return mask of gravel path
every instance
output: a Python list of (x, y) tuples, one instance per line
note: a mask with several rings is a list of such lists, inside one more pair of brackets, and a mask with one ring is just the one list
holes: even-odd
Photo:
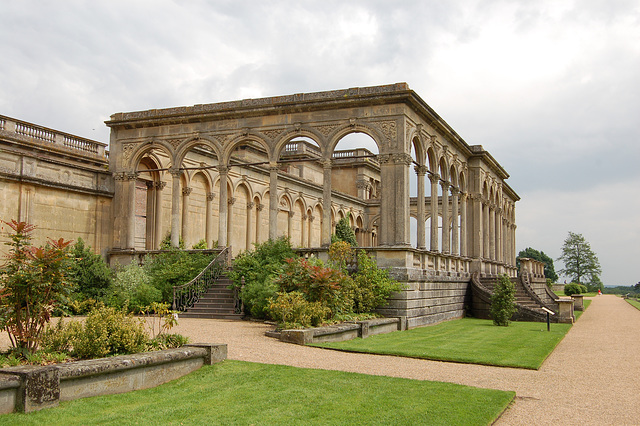
[(640, 424), (640, 312), (616, 296), (606, 295), (594, 298), (588, 309), (538, 371), (461, 364), (374, 355), (346, 353), (284, 343), (263, 335), (270, 327), (260, 323), (216, 320), (181, 319), (176, 331), (190, 337), (193, 342), (227, 343), (229, 359), (312, 368), (349, 371), (370, 374), (449, 382), (479, 387), (517, 391), (516, 401), (496, 423), (500, 425), (594, 424), (601, 425), (627, 425)]
[[(347, 353), (284, 343), (263, 334), (272, 327), (258, 322), (193, 319), (180, 319), (178, 326), (171, 331), (190, 336), (191, 342), (224, 343), (228, 344), (228, 358), (254, 362), (356, 372), (367, 374), (449, 382), (485, 388), (517, 391), (516, 401), (496, 423), (500, 425), (592, 424), (597, 425), (640, 425), (640, 312), (621, 299), (610, 294), (594, 298), (590, 306), (538, 371), (441, 362), (387, 356)], [(0, 346), (7, 346), (8, 340), (4, 332), (0, 339)]]

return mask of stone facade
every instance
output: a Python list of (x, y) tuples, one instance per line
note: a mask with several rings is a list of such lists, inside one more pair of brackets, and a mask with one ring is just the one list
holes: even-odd
[[(393, 298), (385, 314), (403, 317), (410, 326), (462, 316), (471, 272), (490, 275), (505, 273), (515, 277), (515, 203), (520, 199), (506, 182), (508, 174), (482, 146), (470, 146), (405, 83), (116, 114), (105, 123), (111, 128), (109, 174), (93, 153), (93, 166), (79, 164), (82, 155), (74, 155), (69, 175), (73, 184), (41, 200), (56, 210), (68, 199), (74, 214), (88, 224), (75, 235), (54, 235), (68, 237), (82, 236), (99, 249), (107, 248), (112, 261), (145, 249), (155, 249), (167, 235), (176, 247), (181, 236), (188, 248), (203, 239), (208, 246), (231, 246), (235, 254), (269, 238), (288, 235), (294, 245), (323, 258), (336, 222), (347, 215), (359, 241), (376, 258), (380, 266), (391, 268), (392, 275), (406, 284), (406, 290)], [(32, 218), (36, 224), (52, 222), (52, 217), (25, 214), (22, 206), (25, 191), (21, 156), (3, 149), (0, 158), (14, 172), (2, 174), (4, 205), (1, 217)], [(340, 139), (352, 133), (363, 133), (376, 143), (377, 154), (364, 147), (336, 151)], [(78, 169), (93, 177), (94, 187), (79, 192), (80, 175)], [(3, 140), (17, 137), (6, 123), (1, 129)], [(86, 206), (64, 194), (86, 194)], [(60, 161), (53, 169), (60, 173), (68, 164)], [(39, 193), (60, 177), (51, 176)], [(23, 150), (20, 143), (14, 143), (12, 150)], [(64, 230), (59, 223), (50, 229)]]

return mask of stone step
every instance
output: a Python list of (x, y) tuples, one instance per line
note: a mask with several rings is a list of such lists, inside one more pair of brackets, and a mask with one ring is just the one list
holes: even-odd
[(185, 318), (190, 318), (213, 319), (222, 319), (239, 320), (243, 318), (243, 315), (239, 314), (227, 313), (228, 314), (222, 313), (191, 313), (185, 312), (187, 313), (180, 314), (180, 317)]

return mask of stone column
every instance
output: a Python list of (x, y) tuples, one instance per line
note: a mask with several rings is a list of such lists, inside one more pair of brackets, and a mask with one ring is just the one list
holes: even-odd
[(482, 238), (483, 244), (483, 248), (482, 257), (486, 259), (490, 259), (490, 242), (489, 244), (490, 239), (489, 218), (489, 206), (487, 200), (483, 200), (483, 234)]
[(461, 236), (460, 245), (460, 255), (464, 257), (468, 256), (468, 237), (467, 232), (468, 228), (467, 215), (467, 210), (468, 208), (467, 203), (467, 199), (468, 195), (465, 193), (461, 193), (460, 202), (460, 210), (461, 214), (460, 223), (461, 227), (460, 232)]
[(331, 189), (332, 161), (329, 159), (323, 161), (323, 214), (321, 234), (321, 245), (324, 247), (329, 246), (331, 242), (331, 202), (332, 204)]
[(293, 217), (295, 216), (295, 212), (293, 211), (288, 211), (287, 214), (287, 235), (290, 239), (291, 238), (292, 232), (292, 227)]
[(130, 213), (128, 217), (127, 229), (127, 248), (131, 249), (135, 249), (135, 240), (136, 206), (136, 182), (138, 174), (134, 172), (129, 172), (131, 173), (127, 173), (128, 201), (128, 208)]
[(312, 247), (312, 240), (313, 226), (313, 222), (315, 218), (313, 215), (309, 215), (308, 218), (308, 231), (307, 236), (308, 238), (307, 247)]
[(219, 247), (227, 247), (228, 245), (227, 235), (228, 223), (228, 192), (227, 183), (229, 168), (226, 166), (219, 166), (218, 168), (220, 180), (219, 181), (220, 194), (219, 205), (219, 218), (218, 243)]
[(155, 209), (154, 236), (154, 249), (160, 249), (160, 244), (163, 238), (162, 221), (162, 191), (166, 185), (166, 182), (158, 181), (160, 182), (154, 182), (155, 194)]
[(502, 228), (502, 208), (497, 208), (495, 217), (496, 237), (496, 261), (503, 261), (502, 241), (503, 243)]
[(490, 259), (495, 260), (496, 258), (495, 236), (496, 232), (495, 227), (496, 207), (492, 203), (489, 207), (489, 250), (490, 256), (489, 254)]
[(308, 242), (308, 233), (307, 220), (308, 216), (304, 213), (301, 217), (301, 247), (308, 247), (307, 240)]
[(188, 222), (189, 204), (189, 196), (192, 191), (192, 187), (186, 187), (182, 189), (182, 236), (185, 243), (185, 248), (188, 248), (192, 246), (190, 239)]
[(417, 182), (417, 249), (426, 249), (425, 240), (425, 175), (428, 169), (424, 166), (415, 166), (414, 170), (416, 171), (418, 181)]
[(171, 246), (176, 248), (179, 247), (180, 219), (180, 177), (183, 172), (178, 169), (171, 169), (170, 172), (172, 176), (172, 197), (171, 220)]
[(252, 218), (255, 204), (254, 202), (247, 202), (247, 213), (246, 236), (246, 245), (245, 250), (249, 250), (251, 248), (254, 236), (255, 236), (255, 231), (254, 229), (255, 221), (253, 217)]
[(212, 204), (215, 198), (215, 194), (212, 192), (206, 194), (206, 219), (205, 223), (207, 248), (212, 248), (213, 244), (213, 229), (212, 208)]
[(234, 217), (232, 213), (233, 211), (233, 204), (235, 204), (236, 198), (234, 197), (228, 197), (228, 201), (227, 222), (227, 244), (231, 246), (233, 241), (233, 225)]
[(429, 177), (431, 184), (430, 210), (431, 216), (430, 243), (430, 250), (434, 252), (439, 251), (438, 242), (438, 188), (439, 178), (440, 178), (438, 174), (431, 174)]
[(452, 254), (459, 255), (459, 228), (458, 224), (459, 210), (459, 191), (456, 187), (451, 187), (452, 203)]
[(450, 184), (447, 182), (441, 182), (442, 194), (442, 220), (443, 224), (442, 229), (442, 253), (450, 253), (450, 246), (451, 238), (449, 218), (449, 192)]
[(273, 240), (277, 239), (277, 220), (279, 204), (278, 201), (277, 182), (278, 170), (277, 163), (271, 162), (269, 167), (270, 177), (269, 185), (270, 191), (269, 220), (269, 238)]
[(261, 213), (264, 207), (264, 205), (260, 203), (256, 205), (256, 217), (255, 221), (256, 225), (255, 230), (255, 240), (257, 243), (261, 242), (260, 239), (261, 214)]

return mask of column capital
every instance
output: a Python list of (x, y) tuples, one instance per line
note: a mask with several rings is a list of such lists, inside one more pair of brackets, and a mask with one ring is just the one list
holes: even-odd
[(264, 207), (264, 205), (260, 203), (259, 202), (256, 206), (256, 210), (258, 211), (262, 211)]
[(158, 181), (154, 182), (154, 188), (159, 191), (163, 190), (166, 187), (167, 183), (163, 181)]
[(171, 168), (170, 167), (169, 172), (174, 178), (176, 177), (180, 177), (182, 175), (183, 171), (178, 168)]
[(441, 181), (440, 183), (441, 187), (443, 190), (443, 192), (447, 192), (451, 186), (451, 184), (449, 182), (445, 181)]
[(127, 176), (126, 172), (120, 172), (116, 173), (113, 173), (113, 177), (115, 181), (123, 181), (127, 180)]
[(312, 215), (308, 215), (308, 220), (311, 222), (313, 222), (315, 218), (316, 217)]
[(229, 167), (224, 165), (219, 165), (217, 168), (218, 171), (220, 175), (227, 175), (229, 171)]
[(235, 197), (230, 197), (228, 200), (228, 204), (231, 205), (233, 205), (235, 203), (236, 199)]
[(413, 167), (418, 176), (425, 176), (426, 172), (427, 174), (428, 169), (426, 166), (420, 165), (421, 166), (417, 165)]
[(333, 160), (331, 159), (325, 159), (321, 161), (321, 163), (323, 167), (323, 169), (331, 169), (333, 165)]
[(452, 195), (454, 196), (458, 196), (460, 195), (460, 191), (457, 187), (451, 186), (450, 190)]
[(435, 173), (433, 173), (429, 175), (429, 178), (432, 184), (436, 184), (440, 181), (440, 177), (439, 174)]
[(138, 178), (139, 174), (140, 173), (134, 172), (127, 172), (126, 175), (126, 179), (129, 180), (135, 180)]
[(211, 192), (207, 193), (206, 197), (208, 201), (213, 201), (215, 198), (215, 193)]
[(301, 218), (303, 222), (304, 221), (308, 219), (308, 217), (306, 214), (302, 214)]
[(292, 218), (295, 216), (295, 212), (293, 211), (288, 211), (288, 216)]
[(253, 209), (253, 208), (255, 205), (255, 203), (253, 202), (248, 202), (247, 205), (247, 209), (249, 210)]
[(194, 188), (188, 187), (184, 187), (186, 188), (182, 188), (182, 194), (185, 196), (189, 196), (191, 193), (193, 189)]
[(410, 154), (406, 153), (398, 153), (392, 155), (393, 161), (394, 163), (398, 164), (411, 165), (413, 161), (413, 160)]

